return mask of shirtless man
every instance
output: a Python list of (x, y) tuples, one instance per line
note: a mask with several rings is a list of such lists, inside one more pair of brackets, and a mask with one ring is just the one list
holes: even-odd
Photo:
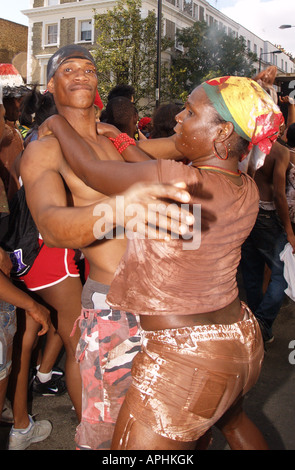
[[(277, 142), (272, 145), (272, 150), (265, 160), (264, 164), (256, 173), (254, 178), (260, 192), (260, 209), (254, 228), (242, 247), (241, 267), (249, 306), (259, 322), (265, 343), (273, 342), (272, 326), (278, 314), (284, 298), (284, 292), (287, 286), (283, 273), (284, 265), (279, 256), (288, 240), (295, 251), (295, 238), (290, 219), (286, 195), (286, 174), (290, 159), (289, 150)], [(263, 284), (265, 263), (271, 271), (271, 276), (265, 293), (263, 295)]]
[[(90, 265), (89, 277), (84, 287), (82, 298), (82, 311), (80, 325), (82, 335), (77, 353), (80, 363), (83, 386), (82, 405), (82, 420), (77, 429), (76, 441), (78, 448), (105, 449), (109, 448), (117, 415), (130, 382), (130, 371), (132, 359), (139, 349), (140, 345), (136, 319), (133, 315), (125, 312), (111, 311), (105, 301), (106, 294), (116, 268), (125, 248), (125, 240), (115, 238), (97, 242), (93, 233), (94, 224), (99, 217), (94, 217), (93, 212), (98, 202), (106, 199), (104, 195), (95, 191), (84, 184), (82, 180), (75, 175), (64, 159), (58, 141), (52, 136), (47, 136), (29, 144), (22, 158), (21, 165), (21, 175), (25, 186), (28, 204), (45, 243), (50, 246), (73, 248), (81, 248)], [(94, 109), (93, 104), (97, 87), (97, 79), (94, 61), (87, 49), (74, 45), (61, 48), (53, 55), (48, 64), (48, 90), (53, 94), (58, 111), (94, 150), (98, 159), (119, 161), (123, 158), (108, 138), (97, 135)], [(177, 198), (177, 189), (170, 186), (166, 187), (152, 186), (140, 186), (125, 193), (125, 204), (135, 201), (145, 203), (163, 195)], [(135, 152), (145, 160), (149, 158), (132, 145), (124, 150), (124, 154), (131, 155)], [(115, 198), (106, 200), (115, 211)], [(112, 219), (109, 227), (113, 226)]]

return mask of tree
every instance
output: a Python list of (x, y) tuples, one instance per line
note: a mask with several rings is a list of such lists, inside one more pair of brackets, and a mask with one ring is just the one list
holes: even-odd
[[(98, 71), (99, 89), (101, 96), (105, 101), (111, 88), (116, 85), (122, 83), (131, 84), (135, 90), (135, 102), (138, 106), (140, 98), (145, 98), (145, 105), (138, 108), (142, 110), (148, 109), (155, 100), (156, 66), (156, 49), (157, 41), (156, 16), (153, 11), (149, 11), (145, 19), (141, 17), (141, 0), (119, 0), (115, 7), (104, 14), (95, 14), (95, 27), (97, 31), (97, 40), (94, 55)], [(165, 39), (162, 46), (165, 47)]]
[(237, 38), (230, 34), (228, 35), (222, 30), (217, 29), (214, 25), (209, 27), (205, 22), (196, 22), (193, 26), (182, 30), (177, 33), (177, 42), (183, 46), (183, 52), (176, 51), (172, 59), (172, 64), (170, 72), (171, 89), (173, 97), (178, 97), (185, 99), (191, 89), (208, 79), (219, 76), (231, 75), (252, 76), (254, 72), (252, 65), (257, 59), (256, 54), (252, 53), (247, 49), (245, 39), (242, 37)]

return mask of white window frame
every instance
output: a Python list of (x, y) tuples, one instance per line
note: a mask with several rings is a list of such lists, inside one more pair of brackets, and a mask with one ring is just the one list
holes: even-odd
[[(60, 0), (45, 0), (45, 5), (44, 3), (45, 8), (47, 6), (53, 6), (58, 5), (60, 4)], [(50, 2), (54, 1), (53, 2), (53, 3)]]
[[(86, 17), (84, 18), (76, 18), (75, 25), (75, 42), (78, 43), (87, 43), (85, 44), (93, 43), (94, 41), (94, 21), (92, 18)], [(89, 40), (83, 40), (81, 37), (81, 26), (83, 22), (88, 22), (92, 25), (90, 25), (91, 35), (91, 39)]]

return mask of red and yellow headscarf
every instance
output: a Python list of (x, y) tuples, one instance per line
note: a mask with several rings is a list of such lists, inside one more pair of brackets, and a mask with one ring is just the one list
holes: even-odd
[(271, 151), (272, 143), (278, 138), (280, 126), (285, 121), (279, 108), (268, 94), (258, 83), (251, 79), (246, 77), (227, 76), (210, 80), (203, 83), (202, 86), (215, 109), (224, 120), (232, 122), (236, 133), (250, 142), (250, 149), (253, 145), (257, 145), (263, 153), (267, 154)]

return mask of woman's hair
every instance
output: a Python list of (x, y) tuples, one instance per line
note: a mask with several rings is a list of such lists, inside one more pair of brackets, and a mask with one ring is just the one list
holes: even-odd
[[(237, 137), (236, 142), (235, 153), (237, 156), (241, 156), (247, 154), (249, 151), (249, 141), (245, 139), (237, 134), (236, 135)], [(213, 106), (212, 107), (215, 112), (215, 118), (213, 122), (215, 124), (220, 124), (228, 122), (222, 118)]]
[(47, 118), (54, 114), (58, 114), (55, 104), (53, 96), (50, 92), (46, 92), (43, 94), (39, 91), (37, 91), (37, 86), (35, 86), (30, 92), (26, 94), (21, 104), (21, 111), (19, 119), (20, 124), (29, 127), (37, 127), (43, 123)]
[(286, 135), (287, 139), (287, 143), (291, 148), (295, 147), (295, 123), (294, 123), (289, 126)]
[(175, 133), (174, 128), (177, 123), (174, 117), (180, 112), (182, 108), (175, 104), (164, 104), (157, 108), (154, 112), (152, 120), (152, 125), (151, 138), (169, 137)]
[(115, 126), (122, 132), (129, 134), (131, 128), (135, 130), (136, 119), (137, 115), (137, 111), (134, 104), (128, 98), (121, 96), (117, 96), (109, 101), (106, 107), (105, 112), (103, 116), (103, 122), (106, 122)]

